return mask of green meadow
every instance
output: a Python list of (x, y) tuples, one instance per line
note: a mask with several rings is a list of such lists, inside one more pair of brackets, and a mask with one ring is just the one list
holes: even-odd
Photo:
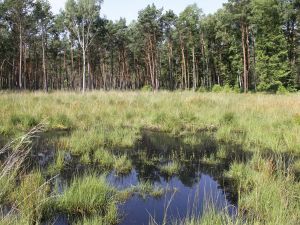
[[(139, 92), (92, 92), (85, 94), (63, 92), (43, 93), (22, 93), (2, 92), (0, 96), (0, 178), (0, 224), (42, 224), (59, 214), (66, 214), (72, 224), (121, 224), (123, 219), (117, 207), (127, 201), (134, 195), (157, 198), (163, 197), (168, 190), (146, 181), (142, 181), (137, 185), (120, 190), (106, 180), (107, 175), (114, 171), (115, 176), (123, 176), (130, 173), (136, 165), (136, 158), (130, 156), (136, 152), (136, 144), (142, 137), (145, 131), (154, 132), (171, 138), (162, 138), (163, 143), (157, 143), (163, 150), (163, 144), (171, 146), (168, 141), (174, 138), (193, 150), (193, 158), (201, 163), (215, 168), (219, 165), (227, 164), (226, 169), (214, 170), (223, 179), (230, 180), (231, 191), (237, 200), (237, 215), (233, 217), (225, 211), (209, 210), (200, 216), (195, 214), (173, 221), (164, 220), (164, 224), (192, 225), (209, 224), (283, 224), (297, 225), (300, 219), (300, 94), (281, 95), (255, 94), (176, 92)], [(161, 158), (152, 158), (142, 154), (138, 155), (141, 164), (154, 164), (163, 177), (171, 177), (180, 174), (186, 164), (181, 164), (187, 158), (174, 146), (171, 157), (163, 164)], [(53, 182), (58, 176), (65, 177), (62, 187)], [(51, 160), (39, 164), (39, 158), (44, 158), (51, 151)], [(212, 145), (218, 146), (217, 151), (212, 153), (210, 149)], [(71, 168), (80, 168), (76, 172)]]

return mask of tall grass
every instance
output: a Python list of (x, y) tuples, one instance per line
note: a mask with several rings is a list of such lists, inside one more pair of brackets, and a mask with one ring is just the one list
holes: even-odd
[[(299, 161), (300, 155), (300, 94), (284, 95), (272, 95), (256, 94), (250, 95), (227, 93), (204, 93), (182, 92), (151, 92), (93, 92), (83, 95), (74, 93), (58, 92), (50, 94), (38, 93), (8, 93), (0, 96), (0, 134), (9, 138), (15, 137), (29, 129), (40, 121), (48, 121), (50, 130), (72, 130), (70, 137), (65, 138), (62, 144), (63, 150), (79, 156), (83, 162), (88, 164), (94, 162), (107, 171), (114, 169), (121, 171), (129, 171), (132, 166), (129, 159), (124, 156), (129, 149), (135, 149), (135, 144), (139, 141), (142, 129), (165, 131), (176, 136), (190, 137), (185, 139), (185, 144), (196, 147), (197, 139), (196, 133), (208, 131), (214, 135), (218, 143), (229, 143), (234, 146), (239, 146), (240, 150), (254, 156), (250, 162), (238, 160), (232, 163), (225, 175), (232, 179), (239, 194), (239, 212), (241, 216), (239, 223), (260, 224), (296, 224), (300, 220), (299, 183), (296, 178), (296, 171), (300, 171)], [(115, 205), (113, 188), (106, 184), (104, 180), (92, 174), (83, 178), (78, 178), (73, 181), (59, 201), (60, 207), (69, 213), (90, 214), (101, 211), (103, 215), (88, 217), (84, 220), (86, 224), (95, 224), (111, 213), (111, 219), (116, 213), (113, 209)], [(0, 183), (3, 188), (0, 192), (0, 201), (10, 198), (10, 191), (14, 186), (14, 180), (22, 164), (17, 161), (10, 161), (10, 163), (2, 165), (1, 171), (10, 171), (4, 175), (0, 174)], [(210, 212), (202, 218), (188, 218), (178, 224), (235, 224), (236, 221), (228, 220), (228, 216), (214, 212)], [(215, 156), (205, 158), (202, 162), (212, 164), (225, 157), (227, 153), (225, 149), (221, 149)], [(169, 174), (176, 174), (181, 166), (174, 164), (167, 164), (159, 169)], [(56, 166), (53, 171), (62, 171), (63, 165), (62, 156), (58, 155), (55, 161)], [(149, 185), (140, 186), (140, 192), (147, 192), (154, 188)], [(280, 157), (285, 155), (294, 160), (284, 165), (286, 160)], [(115, 150), (122, 156), (115, 158), (112, 154)], [(271, 159), (269, 155), (279, 155)]]
[[(24, 174), (26, 167), (25, 163), (31, 153), (33, 140), (37, 138), (45, 129), (45, 125), (41, 124), (31, 129), (27, 134), (26, 134), (12, 141), (0, 150), (0, 155), (6, 155), (4, 163), (0, 166), (0, 183), (1, 187), (0, 194), (0, 205), (9, 203), (13, 205), (10, 211), (0, 219), (0, 224), (27, 224), (38, 223), (41, 219), (43, 208), (47, 200), (48, 189), (48, 185), (45, 181), (40, 172), (36, 171), (28, 175)], [(17, 185), (17, 181), (19, 181), (20, 185)]]
[(15, 184), (16, 178), (19, 174), (24, 168), (24, 163), (27, 158), (31, 152), (32, 143), (33, 139), (37, 138), (45, 129), (44, 125), (40, 125), (33, 128), (26, 134), (16, 139), (9, 143), (0, 150), (0, 156), (6, 156), (4, 163), (0, 165), (0, 182), (1, 186), (0, 195), (0, 203), (2, 203), (4, 199), (7, 195), (13, 188)]
[(92, 175), (87, 175), (81, 178), (75, 178), (70, 185), (65, 191), (62, 196), (59, 197), (59, 208), (63, 211), (72, 214), (88, 215), (95, 214), (106, 215), (111, 204), (115, 204), (114, 196), (116, 195), (116, 190), (105, 181), (105, 176), (98, 177), (96, 174), (90, 174)]

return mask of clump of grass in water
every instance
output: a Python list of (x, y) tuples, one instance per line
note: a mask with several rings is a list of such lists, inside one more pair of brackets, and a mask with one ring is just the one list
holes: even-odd
[(117, 174), (120, 175), (125, 175), (130, 173), (132, 169), (133, 168), (132, 163), (130, 159), (128, 159), (127, 155), (123, 155), (119, 157), (115, 157), (114, 168)]
[(107, 209), (106, 215), (104, 216), (95, 215), (90, 217), (84, 217), (83, 220), (79, 220), (76, 224), (77, 225), (113, 225), (117, 224), (119, 220), (118, 216), (118, 212), (116, 204), (110, 204)]
[(176, 175), (180, 172), (181, 168), (180, 164), (178, 162), (174, 161), (172, 162), (168, 162), (167, 164), (160, 166), (160, 171), (163, 173), (169, 175), (167, 176), (172, 176)]
[(48, 170), (47, 170), (50, 175), (54, 175), (58, 174), (63, 171), (63, 170), (65, 166), (65, 151), (57, 151), (55, 158), (55, 159), (54, 163), (49, 165)]
[(106, 170), (109, 170), (113, 168), (115, 160), (112, 154), (109, 152), (101, 148), (101, 149), (96, 150), (94, 153), (94, 159), (95, 163), (97, 163), (103, 168)]
[(66, 213), (71, 214), (90, 215), (100, 213), (101, 217), (107, 215), (109, 207), (112, 207), (111, 204), (115, 204), (116, 190), (106, 182), (105, 176), (98, 177), (96, 174), (90, 174), (92, 175), (87, 175), (81, 178), (76, 178), (72, 181), (71, 185), (67, 188), (62, 196), (58, 200), (58, 204), (60, 209)]
[(165, 192), (165, 191), (162, 187), (156, 186), (155, 186), (151, 183), (148, 181), (144, 182), (140, 182), (136, 187), (135, 185), (132, 189), (132, 193), (133, 192), (145, 198), (148, 196), (150, 196), (158, 198), (162, 196)]

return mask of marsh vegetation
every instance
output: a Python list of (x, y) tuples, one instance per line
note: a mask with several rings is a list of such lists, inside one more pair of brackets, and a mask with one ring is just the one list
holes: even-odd
[(228, 93), (160, 92), (156, 93), (146, 92), (93, 92), (85, 95), (59, 92), (50, 94), (36, 93), (2, 93), (0, 100), (0, 138), (1, 142), (0, 207), (1, 224), (157, 224), (296, 224), (300, 219), (299, 179), (300, 167), (300, 96), (295, 94), (291, 95), (243, 95)]

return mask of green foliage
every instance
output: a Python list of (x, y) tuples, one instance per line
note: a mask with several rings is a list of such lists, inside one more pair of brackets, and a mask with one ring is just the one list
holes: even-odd
[(219, 85), (214, 85), (212, 89), (212, 93), (213, 92), (217, 93), (222, 92), (223, 88)]
[(116, 157), (115, 160), (114, 164), (114, 168), (117, 174), (122, 175), (122, 174), (125, 175), (131, 172), (132, 168), (132, 163), (128, 158), (126, 155), (124, 155), (120, 157)]
[(65, 114), (61, 114), (61, 113), (59, 114), (54, 116), (50, 118), (50, 127), (52, 127), (54, 129), (63, 129), (61, 130), (71, 129), (73, 125), (71, 119)]
[(288, 90), (282, 85), (280, 86), (279, 86), (277, 91), (276, 94), (283, 95), (288, 93)]
[[(94, 161), (100, 165), (103, 168), (107, 170), (109, 170), (113, 168), (114, 167), (115, 159), (111, 153), (103, 149), (99, 149), (94, 152)], [(129, 164), (129, 162), (127, 161), (125, 162)]]
[(49, 166), (47, 171), (49, 171), (47, 172), (53, 176), (57, 175), (58, 174), (63, 171), (63, 170), (65, 167), (65, 152), (59, 150), (56, 154), (54, 163)]
[(132, 191), (140, 195), (141, 197), (146, 198), (148, 196), (156, 197), (160, 197), (165, 193), (164, 189), (158, 186), (155, 186), (151, 183), (147, 181), (145, 182), (141, 182), (136, 186), (131, 189), (133, 189)]
[(294, 114), (294, 119), (296, 123), (300, 125), (300, 114), (296, 114), (295, 116)]
[(234, 121), (236, 116), (235, 115), (233, 112), (226, 112), (223, 116), (221, 120), (221, 123), (228, 124), (232, 124)]
[(63, 195), (59, 199), (59, 208), (66, 213), (75, 214), (87, 215), (101, 213), (99, 214), (103, 216), (107, 215), (110, 204), (115, 204), (114, 197), (116, 193), (115, 189), (108, 184), (105, 179), (105, 176), (99, 177), (94, 174), (90, 175), (87, 175), (82, 178), (75, 178), (70, 185), (65, 191)]
[(240, 85), (235, 85), (233, 89), (234, 93), (240, 93), (241, 91), (240, 87), (238, 86)]
[[(46, 118), (63, 113), (70, 119), (74, 129), (73, 133), (61, 132), (66, 135), (58, 140), (52, 175), (57, 174), (65, 167), (64, 152), (69, 151), (75, 153), (74, 159), (83, 159), (88, 165), (83, 168), (94, 166), (101, 171), (111, 172), (115, 167), (123, 171), (133, 166), (134, 162), (130, 162), (128, 152), (132, 150), (141, 139), (141, 131), (145, 128), (158, 131), (165, 131), (171, 134), (157, 133), (158, 138), (152, 141), (154, 146), (163, 146), (163, 149), (174, 149), (174, 163), (177, 155), (181, 156), (183, 151), (174, 146), (173, 139), (168, 136), (173, 134), (177, 138), (185, 137), (182, 141), (183, 145), (197, 146), (197, 151), (217, 149), (218, 143), (231, 143), (228, 149), (221, 149), (215, 154), (210, 154), (201, 159), (196, 157), (204, 165), (214, 166), (224, 162), (227, 157), (231, 158), (234, 162), (227, 166), (229, 171), (224, 173), (232, 180), (232, 184), (240, 194), (239, 199), (239, 210), (248, 214), (240, 214), (245, 222), (263, 224), (270, 222), (270, 224), (297, 224), (298, 218), (298, 199), (293, 196), (299, 196), (299, 184), (294, 178), (299, 168), (297, 157), (290, 167), (277, 158), (270, 159), (269, 155), (299, 155), (299, 128), (299, 93), (280, 96), (259, 93), (254, 95), (250, 94), (245, 95), (218, 93), (197, 93), (188, 91), (147, 93), (117, 92), (112, 91), (108, 93), (102, 92), (88, 93), (84, 96), (76, 94), (63, 92), (47, 94), (41, 93), (6, 93), (0, 96), (1, 107), (0, 112), (0, 120), (2, 124), (18, 131), (23, 128), (18, 124), (14, 125), (10, 122), (11, 115), (37, 115), (41, 118)], [(105, 224), (111, 224), (105, 221), (116, 219), (115, 203), (121, 198), (130, 197), (130, 191), (145, 197), (150, 195), (160, 196), (165, 192), (149, 182), (142, 182), (141, 186), (124, 192), (121, 197), (103, 178), (96, 175), (82, 175), (89, 178), (77, 178), (65, 187), (65, 193), (55, 199), (53, 205), (47, 204), (41, 208), (36, 207), (42, 216), (50, 208), (70, 214), (84, 214), (87, 221), (101, 221)], [(12, 177), (12, 183), (0, 180), (1, 186), (0, 193), (5, 189), (4, 195), (0, 200), (12, 202), (17, 199), (11, 192), (26, 192), (20, 189), (29, 189), (29, 183), (35, 183), (34, 179), (24, 182), (27, 175), (22, 175), (19, 180), (27, 184), (16, 188), (16, 177)], [(149, 160), (146, 154), (142, 160), (157, 169), (163, 166), (156, 163), (162, 162), (160, 157)], [(180, 173), (181, 165), (171, 163), (164, 168), (172, 174)], [(35, 202), (39, 198), (48, 202), (49, 192), (45, 200), (42, 194), (31, 202)], [(39, 103), (39, 107), (33, 109), (37, 99), (42, 99)], [(209, 136), (202, 139), (198, 136), (207, 132)], [(59, 104), (54, 100), (59, 97), (64, 104)], [(113, 157), (114, 150), (118, 150), (119, 157)], [(213, 214), (211, 220), (216, 219), (220, 214)], [(26, 224), (19, 217), (19, 224)], [(211, 140), (210, 135), (214, 137), (216, 142)], [(263, 156), (254, 153), (259, 151)], [(244, 150), (240, 153), (236, 148)], [(30, 208), (35, 204), (29, 203)], [(18, 194), (18, 201), (22, 198)], [(40, 215), (34, 217), (39, 220)], [(240, 154), (245, 156), (240, 159)]]
[(181, 167), (179, 163), (177, 162), (170, 162), (164, 165), (160, 166), (160, 171), (163, 173), (169, 175), (167, 176), (172, 176), (178, 174), (180, 171)]
[(200, 89), (199, 87), (197, 91), (201, 93), (203, 93), (207, 92), (207, 89), (205, 87), (201, 86)]
[[(31, 90), (40, 89), (76, 89), (77, 81), (82, 78), (82, 90), (88, 83), (91, 89), (101, 89), (106, 90), (117, 89), (126, 90), (131, 89), (147, 91), (161, 89), (197, 89), (202, 87), (209, 90), (216, 84), (228, 84), (231, 88), (237, 83), (243, 83), (244, 64), (249, 79), (248, 84), (251, 91), (277, 92), (279, 82), (290, 91), (299, 89), (299, 70), (300, 66), (299, 53), (299, 1), (230, 0), (219, 10), (212, 14), (206, 16), (196, 4), (189, 5), (177, 15), (172, 10), (164, 12), (153, 4), (141, 9), (135, 22), (128, 23), (122, 18), (116, 22), (100, 17), (102, 0), (67, 0), (63, 11), (54, 17), (49, 2), (45, 0), (7, 0), (0, 2), (0, 58), (2, 73), (1, 89), (27, 88)], [(14, 62), (20, 57), (24, 59), (20, 47), (24, 50), (36, 64), (25, 71)], [(87, 83), (84, 62), (89, 51), (89, 64), (93, 71), (93, 77), (102, 82), (88, 82)], [(19, 76), (14, 76), (10, 67), (14, 65), (16, 68), (15, 72)], [(223, 92), (231, 92), (230, 88), (225, 85)], [(63, 66), (56, 62), (63, 59)], [(243, 46), (247, 48), (244, 57)], [(103, 59), (97, 68), (99, 58)], [(246, 40), (242, 43), (242, 35)], [(80, 53), (82, 57), (76, 57)]]
[(228, 93), (232, 92), (232, 88), (227, 84), (223, 87), (223, 92)]
[(142, 87), (144, 88), (140, 89), (145, 92), (149, 92), (153, 91), (153, 89), (150, 85), (146, 85)]
[(45, 181), (40, 172), (34, 172), (25, 176), (21, 181), (20, 186), (13, 191), (11, 198), (17, 206), (23, 218), (25, 218), (32, 223), (40, 221), (42, 214), (47, 202), (49, 189), (49, 185)]
[(38, 119), (33, 116), (25, 114), (20, 114), (22, 115), (16, 114), (12, 114), (10, 118), (10, 121), (11, 125), (16, 126), (20, 126), (24, 129), (32, 128), (33, 127), (39, 124), (39, 123)]

